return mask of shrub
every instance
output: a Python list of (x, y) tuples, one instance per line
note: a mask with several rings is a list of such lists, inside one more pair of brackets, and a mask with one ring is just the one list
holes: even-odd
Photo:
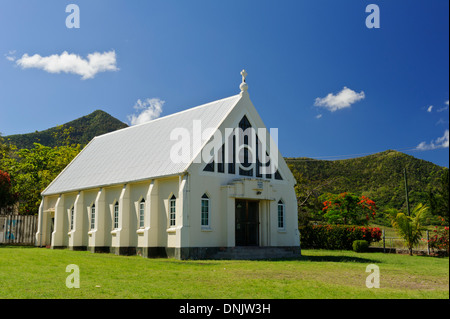
[[(449, 255), (449, 228), (448, 226), (440, 227), (435, 226), (435, 229), (433, 230), (434, 234), (429, 240), (428, 242), (432, 250), (445, 250)], [(445, 219), (441, 217), (440, 218), (442, 223), (444, 226), (445, 220)]]
[(353, 241), (353, 251), (358, 252), (366, 252), (368, 250), (369, 244), (366, 240), (357, 240)]
[(356, 240), (366, 240), (368, 243), (380, 241), (382, 233), (380, 228), (376, 227), (370, 227), (347, 225), (307, 225), (299, 228), (302, 248), (339, 250), (353, 250), (353, 242)]

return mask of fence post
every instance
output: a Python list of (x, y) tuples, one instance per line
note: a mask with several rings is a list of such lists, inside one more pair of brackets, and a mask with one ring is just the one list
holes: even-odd
[(385, 232), (384, 228), (382, 232), (383, 242), (383, 253), (387, 252), (386, 251), (385, 246)]
[(430, 250), (429, 235), (429, 230), (426, 230), (427, 242), (427, 254), (430, 255)]

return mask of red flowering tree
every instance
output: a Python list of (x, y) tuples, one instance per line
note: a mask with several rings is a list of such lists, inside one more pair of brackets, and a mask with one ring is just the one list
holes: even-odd
[[(435, 229), (432, 231), (435, 233), (431, 236), (429, 240), (430, 248), (434, 250), (445, 250), (449, 255), (449, 228), (450, 227), (446, 226), (441, 227), (435, 226)], [(442, 226), (443, 225), (445, 225), (445, 219), (441, 217), (440, 217)]]
[(360, 201), (358, 203), (359, 206), (362, 210), (365, 215), (365, 218), (368, 222), (372, 216), (373, 220), (374, 219), (376, 214), (377, 208), (377, 207), (374, 201), (367, 197), (363, 195), (360, 197)]
[(324, 219), (330, 224), (343, 224), (364, 225), (369, 222), (370, 218), (374, 219), (377, 211), (377, 207), (374, 201), (364, 195), (360, 197), (351, 193), (345, 192), (340, 194), (324, 194), (321, 198), (323, 201), (323, 206), (321, 214)]
[(11, 181), (10, 175), (6, 172), (0, 170), (0, 209), (5, 208), (9, 206), (14, 204), (17, 200), (17, 195), (12, 192)]

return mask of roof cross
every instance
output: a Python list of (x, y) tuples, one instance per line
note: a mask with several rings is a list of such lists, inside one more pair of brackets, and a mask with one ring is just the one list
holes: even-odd
[(248, 89), (248, 85), (246, 83), (246, 76), (248, 75), (246, 71), (244, 70), (242, 70), (240, 74), (242, 75), (242, 83), (240, 84), (241, 94), (247, 91)]
[(246, 76), (248, 75), (246, 71), (244, 70), (246, 69), (242, 70), (240, 74), (242, 75), (242, 82), (245, 83), (246, 81)]

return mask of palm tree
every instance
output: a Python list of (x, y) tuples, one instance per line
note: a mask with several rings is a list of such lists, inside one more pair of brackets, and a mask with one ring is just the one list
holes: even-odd
[(422, 223), (428, 211), (428, 207), (420, 203), (421, 204), (416, 205), (411, 214), (411, 216), (408, 216), (400, 212), (393, 216), (392, 221), (393, 226), (404, 239), (409, 250), (410, 255), (412, 256), (412, 250), (415, 245), (417, 245), (422, 237)]

